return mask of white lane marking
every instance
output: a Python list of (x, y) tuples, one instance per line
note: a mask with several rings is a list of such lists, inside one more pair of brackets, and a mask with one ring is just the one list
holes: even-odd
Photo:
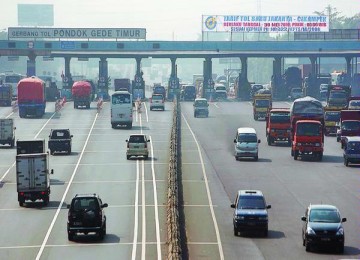
[(213, 103), (216, 108), (221, 108), (216, 104), (218, 103)]
[[(43, 126), (38, 132), (33, 139), (36, 139), (39, 135), (41, 132), (49, 122), (54, 116), (57, 113), (53, 113), (51, 117), (47, 120)], [(3, 180), (14, 166), (15, 166), (16, 161), (14, 161), (12, 165), (11, 165), (0, 179), (0, 184), (1, 184)], [(11, 115), (10, 113), (9, 117)], [(8, 118), (7, 116), (6, 118)]]
[(95, 125), (98, 114), (96, 114), (88, 135), (82, 150), (79, 157), (78, 161), (74, 169), (68, 184), (55, 214), (48, 230), (43, 241), (35, 260), (39, 260), (41, 256), (46, 244), (48, 240), (54, 225), (56, 221), (61, 209), (64, 202), (67, 194), (74, 178), (82, 158), (89, 139), (94, 125)]
[(157, 192), (156, 179), (155, 175), (154, 162), (154, 151), (152, 141), (152, 139), (150, 135), (150, 139), (151, 157), (151, 163), (152, 179), (153, 183), (154, 199), (155, 209), (154, 207), (155, 213), (155, 224), (156, 232), (157, 250), (158, 260), (161, 260), (162, 258), (161, 248), (160, 243), (160, 237), (159, 218), (158, 207)]
[(146, 117), (146, 121), (149, 122), (149, 120), (147, 108), (145, 101), (144, 103), (145, 111)]
[(130, 259), (135, 260), (136, 258), (137, 241), (138, 229), (138, 208), (139, 204), (138, 199), (138, 194), (139, 176), (139, 160), (137, 160), (136, 163), (136, 179), (135, 198), (135, 205), (134, 227), (134, 234), (132, 252), (132, 258)]
[(220, 260), (224, 260), (224, 255), (221, 240), (218, 226), (216, 218), (214, 211), (211, 195), (210, 191), (204, 163), (203, 164), (203, 159), (199, 144), (195, 136), (195, 135), (187, 121), (184, 115), (182, 113), (182, 116), (190, 131), (198, 148), (199, 154), (200, 159), (202, 168), (203, 176), (205, 183), (209, 204), (210, 209), (214, 224), (215, 231), (219, 250)]
[(145, 191), (145, 178), (144, 161), (142, 161), (142, 181), (141, 179), (142, 185), (142, 225), (142, 250), (141, 259), (143, 260), (145, 259), (146, 247), (146, 210)]

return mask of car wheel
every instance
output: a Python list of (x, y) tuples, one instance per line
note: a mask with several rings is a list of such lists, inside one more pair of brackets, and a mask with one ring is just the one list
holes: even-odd
[(129, 160), (131, 156), (129, 155), (127, 155), (127, 160)]
[(235, 155), (235, 160), (238, 161), (240, 159), (236, 156)]
[(258, 156), (255, 156), (254, 159), (256, 161), (258, 161)]
[(196, 114), (195, 112), (194, 115), (195, 119), (197, 115)]
[(310, 245), (306, 239), (305, 240), (305, 248), (308, 253), (310, 250)]
[(22, 207), (23, 207), (24, 203), (23, 201), (19, 201), (19, 206)]
[(347, 168), (349, 165), (349, 160), (347, 159), (345, 159), (344, 163)]
[(339, 244), (338, 251), (339, 254), (343, 254), (344, 252), (344, 244), (340, 245)]
[(318, 160), (321, 161), (322, 161), (323, 156), (323, 152), (319, 152), (318, 156)]
[(148, 155), (145, 155), (144, 158), (144, 160), (147, 160), (148, 159)]
[(43, 202), (45, 206), (47, 206), (49, 202), (49, 195), (47, 195), (47, 196), (43, 198)]
[(68, 155), (72, 154), (71, 153), (71, 148), (69, 148), (67, 152)]
[(52, 150), (50, 150), (50, 154), (53, 155), (54, 155), (54, 151)]
[(236, 236), (238, 236), (238, 231), (235, 227), (234, 230), (234, 236), (238, 237)]
[(73, 241), (74, 237), (74, 233), (70, 231), (68, 231), (68, 239), (69, 241)]
[(271, 144), (271, 139), (269, 135), (267, 137), (267, 142), (270, 147)]
[(268, 229), (265, 229), (263, 235), (265, 236), (263, 237), (268, 237)]
[(293, 157), (294, 156), (294, 152), (291, 148), (291, 156)]
[(341, 149), (345, 148), (344, 147), (344, 144), (342, 142), (341, 144)]
[(111, 124), (113, 129), (116, 127), (116, 124), (113, 123)]

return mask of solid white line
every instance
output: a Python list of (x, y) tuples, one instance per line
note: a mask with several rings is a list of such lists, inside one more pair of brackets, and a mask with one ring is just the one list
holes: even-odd
[(141, 179), (142, 185), (142, 225), (142, 250), (141, 259), (143, 260), (145, 259), (146, 247), (146, 210), (145, 191), (145, 181), (144, 165), (144, 161), (142, 161), (142, 181)]
[(151, 167), (153, 182), (153, 186), (155, 211), (155, 224), (156, 232), (157, 250), (158, 260), (161, 260), (162, 258), (161, 248), (160, 243), (160, 237), (159, 218), (158, 207), (157, 192), (156, 179), (155, 175), (154, 160), (154, 151), (152, 141), (152, 139), (150, 135), (150, 139), (151, 157)]
[(137, 160), (136, 163), (136, 172), (137, 172), (136, 176), (136, 180), (135, 197), (135, 206), (134, 227), (134, 234), (133, 243), (132, 254), (132, 258), (130, 259), (135, 260), (136, 258), (137, 241), (138, 229), (138, 193), (139, 175), (139, 160)]
[[(43, 126), (38, 132), (33, 139), (37, 139), (37, 138), (41, 132), (53, 117), (54, 117), (55, 113), (53, 113), (51, 117), (47, 120)], [(3, 180), (14, 166), (15, 166), (16, 161), (14, 161), (14, 163), (10, 166), (2, 177), (1, 176), (0, 182), (0, 184)], [(5, 118), (7, 118), (12, 114), (12, 112), (10, 115), (7, 115), (9, 116)]]
[(146, 121), (149, 122), (148, 112), (147, 109), (145, 101), (144, 103), (145, 111), (146, 117)]
[[(95, 125), (98, 114), (96, 114), (88, 135), (82, 150), (79, 157), (78, 161), (74, 169), (71, 177), (65, 191), (55, 214), (48, 230), (43, 241), (39, 251), (36, 257), (36, 260), (39, 260), (41, 256), (49, 237), (59, 214), (66, 197), (67, 194), (74, 178), (78, 168), (86, 147), (92, 131), (94, 125)], [(52, 114), (55, 115), (55, 114), (56, 113)]]
[(211, 195), (210, 191), (204, 163), (203, 164), (203, 159), (199, 144), (195, 136), (195, 135), (187, 121), (184, 115), (182, 113), (183, 118), (189, 129), (190, 130), (198, 148), (200, 160), (202, 165), (202, 170), (208, 197), (209, 203), (211, 205), (209, 205), (214, 224), (214, 225), (217, 241), (220, 257), (221, 260), (224, 260), (224, 255), (221, 240), (218, 226), (216, 218), (214, 211)]
[(218, 108), (220, 107), (216, 104), (218, 103), (214, 103), (214, 105), (217, 109)]

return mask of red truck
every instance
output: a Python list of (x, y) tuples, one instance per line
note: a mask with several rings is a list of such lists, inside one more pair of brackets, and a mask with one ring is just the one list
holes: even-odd
[(282, 141), (282, 142), (286, 141), (290, 146), (291, 144), (291, 129), (290, 114), (290, 110), (287, 108), (274, 108), (270, 110), (270, 111), (267, 115), (265, 119), (266, 119), (266, 131), (267, 141), (268, 145), (272, 145), (278, 141)]
[(17, 94), (19, 113), (20, 118), (25, 118), (23, 117), (29, 116), (42, 117), (45, 113), (46, 104), (45, 91), (45, 83), (40, 79), (34, 76), (33, 77), (25, 78), (19, 81), (17, 87)]
[(91, 94), (92, 88), (90, 83), (86, 81), (78, 81), (74, 83), (72, 87), (72, 95), (74, 102), (74, 108), (79, 108), (80, 106), (84, 107), (84, 106), (88, 109), (90, 108), (91, 98)]
[(360, 110), (341, 110), (340, 128), (337, 133), (337, 141), (342, 143), (341, 144), (341, 148), (343, 148), (345, 143), (345, 137), (348, 136), (360, 136)]
[(291, 133), (292, 139), (291, 154), (294, 158), (294, 160), (297, 160), (299, 156), (308, 155), (320, 161), (322, 160), (324, 148), (323, 149), (324, 141), (324, 110), (321, 102), (314, 98), (310, 97), (304, 97), (294, 101), (290, 109)]

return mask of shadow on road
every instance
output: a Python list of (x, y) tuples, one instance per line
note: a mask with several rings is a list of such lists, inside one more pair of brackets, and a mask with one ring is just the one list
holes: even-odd
[(89, 243), (99, 243), (99, 242), (103, 244), (109, 243), (119, 243), (120, 241), (120, 237), (116, 236), (118, 235), (110, 234), (106, 234), (103, 240), (100, 240), (97, 234), (90, 234), (86, 235), (82, 234), (78, 234), (74, 236), (74, 238), (73, 242)]

